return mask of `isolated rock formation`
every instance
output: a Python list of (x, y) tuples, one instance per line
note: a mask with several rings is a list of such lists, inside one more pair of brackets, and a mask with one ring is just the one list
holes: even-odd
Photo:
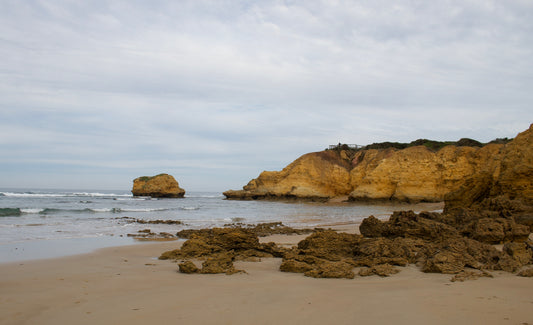
[(184, 189), (180, 188), (178, 183), (173, 176), (166, 174), (161, 174), (151, 177), (145, 176), (137, 178), (133, 181), (133, 188), (131, 192), (135, 196), (147, 196), (159, 198), (180, 198), (184, 197), (185, 193)]

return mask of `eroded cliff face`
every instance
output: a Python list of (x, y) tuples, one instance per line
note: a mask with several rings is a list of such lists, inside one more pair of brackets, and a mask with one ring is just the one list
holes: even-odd
[(185, 193), (184, 189), (180, 188), (178, 183), (173, 176), (166, 174), (161, 174), (151, 177), (145, 176), (137, 178), (133, 181), (133, 185), (132, 194), (135, 196), (146, 196), (157, 197), (176, 198), (180, 198), (184, 197)]
[(263, 171), (258, 178), (252, 180), (241, 190), (236, 191), (230, 190), (223, 193), (226, 197), (232, 199), (255, 199), (270, 198), (275, 199), (304, 198), (309, 199), (322, 200), (338, 196), (347, 195), (351, 189), (349, 183), (345, 180), (349, 179), (350, 164), (336, 152), (332, 151), (326, 151), (322, 152), (310, 153), (299, 158), (279, 172), (271, 171)]
[(484, 166), (468, 177), (458, 189), (448, 194), (445, 199), (446, 204), (445, 211), (449, 212), (458, 209), (471, 207), (476, 209), (485, 208), (493, 209), (489, 205), (501, 204), (501, 202), (509, 200), (514, 201), (507, 207), (499, 207), (508, 210), (520, 210), (525, 213), (529, 210), (533, 217), (533, 123), (529, 129), (517, 135), (515, 139), (503, 147), (500, 154), (494, 157), (493, 163)]
[(350, 200), (391, 200), (415, 202), (422, 201), (432, 202), (443, 201), (446, 195), (464, 188), (470, 188), (455, 198), (465, 198), (471, 201), (477, 197), (504, 192), (512, 198), (523, 197), (530, 201), (533, 196), (533, 131), (531, 126), (530, 129), (518, 135), (516, 139), (506, 145), (498, 144), (490, 144), (481, 148), (448, 146), (434, 152), (421, 145), (401, 150), (393, 149), (376, 149), (353, 152), (332, 150), (307, 154), (299, 158), (279, 172), (264, 172), (257, 178), (249, 182), (242, 190), (225, 192), (226, 197), (232, 199), (296, 198), (326, 200), (333, 197), (348, 196)]
[(489, 145), (482, 148), (448, 146), (434, 153), (422, 145), (401, 150), (390, 149), (382, 150), (371, 150), (358, 152), (354, 158), (354, 167), (350, 173), (350, 184), (353, 190), (350, 194), (351, 200), (366, 200), (371, 199), (409, 201), (442, 201), (445, 194), (457, 189), (463, 183), (465, 178), (471, 175), (477, 170), (486, 166), (496, 164), (502, 145)]

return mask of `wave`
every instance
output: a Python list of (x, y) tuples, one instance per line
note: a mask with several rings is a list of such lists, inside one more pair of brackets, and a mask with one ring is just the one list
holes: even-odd
[(183, 210), (198, 210), (201, 208), (197, 207), (181, 207), (178, 209)]
[(225, 196), (221, 194), (211, 195), (189, 195), (185, 194), (185, 198), (224, 198)]
[[(33, 214), (50, 215), (64, 213), (112, 213), (137, 212), (145, 212), (168, 211), (172, 209), (160, 208), (96, 208), (74, 209), (41, 208), (0, 208), (0, 217), (7, 217), (20, 216), (26, 214)], [(191, 208), (191, 210), (197, 209), (199, 208)]]
[(1, 217), (20, 216), (22, 213), (21, 209), (17, 208), (0, 208), (0, 217)]
[(109, 197), (107, 198), (126, 197), (132, 197), (132, 194), (120, 194), (110, 193), (88, 192), (76, 192), (54, 193), (47, 193), (25, 192), (0, 192), (0, 196), (8, 197), (35, 198), (44, 198), (67, 197), (97, 197), (104, 198)]

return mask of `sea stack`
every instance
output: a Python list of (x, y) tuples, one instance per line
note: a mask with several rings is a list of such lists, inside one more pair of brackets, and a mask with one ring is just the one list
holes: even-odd
[(183, 198), (185, 194), (185, 190), (179, 187), (178, 183), (172, 175), (164, 174), (165, 173), (154, 176), (144, 176), (137, 178), (133, 181), (133, 188), (131, 192), (135, 196), (148, 196), (158, 198)]

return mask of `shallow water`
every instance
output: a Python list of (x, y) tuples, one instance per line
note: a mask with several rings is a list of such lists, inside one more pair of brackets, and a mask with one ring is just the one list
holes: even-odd
[[(386, 218), (395, 210), (421, 209), (420, 207), (407, 205), (324, 204), (318, 203), (291, 203), (264, 201), (243, 201), (225, 200), (221, 193), (211, 192), (196, 192), (187, 193), (184, 199), (154, 199), (147, 197), (133, 197), (129, 191), (100, 191), (0, 189), (0, 261), (10, 261), (43, 257), (54, 257), (86, 252), (102, 247), (131, 244), (132, 240), (126, 235), (148, 228), (155, 232), (165, 232), (174, 233), (182, 229), (212, 227), (238, 222), (249, 224), (280, 221), (287, 225), (295, 227), (318, 227), (341, 223), (357, 223), (370, 214), (380, 218)], [(180, 220), (184, 225), (167, 225), (139, 224), (123, 217), (147, 220)]]

